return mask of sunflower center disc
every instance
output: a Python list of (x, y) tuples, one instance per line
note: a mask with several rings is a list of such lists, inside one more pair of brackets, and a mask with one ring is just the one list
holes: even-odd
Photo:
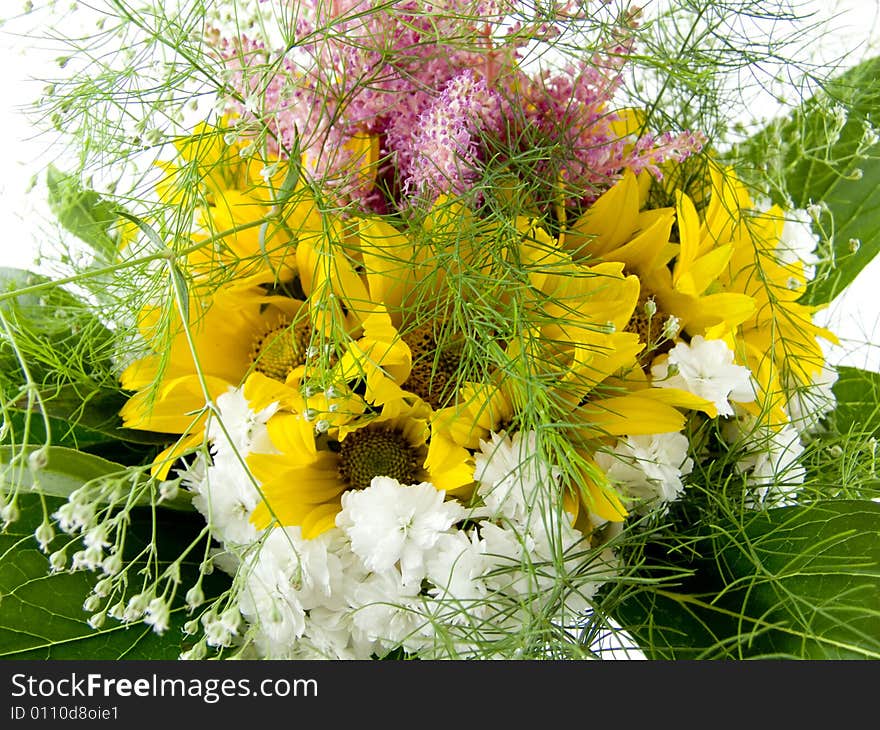
[(410, 374), (404, 385), (405, 389), (421, 398), (435, 408), (440, 408), (449, 393), (449, 387), (456, 382), (460, 359), (458, 349), (453, 347), (439, 348), (430, 325), (422, 325), (402, 337), (412, 352), (412, 365)]
[(646, 346), (640, 355), (640, 359), (647, 359), (647, 364), (656, 356), (670, 349), (673, 344), (672, 339), (667, 339), (664, 332), (669, 315), (658, 307), (650, 317), (645, 306), (649, 298), (645, 293), (641, 293), (637, 304), (630, 320), (626, 326), (625, 331), (638, 334), (640, 340)]
[(405, 485), (417, 483), (420, 472), (420, 455), (418, 449), (410, 445), (404, 435), (394, 428), (365, 427), (348, 434), (340, 444), (339, 477), (353, 489), (363, 489), (369, 486), (374, 476), (390, 477)]
[(255, 370), (269, 377), (284, 382), (291, 371), (304, 364), (312, 333), (310, 325), (301, 321), (291, 326), (290, 321), (282, 321), (255, 340), (252, 349), (251, 357)]

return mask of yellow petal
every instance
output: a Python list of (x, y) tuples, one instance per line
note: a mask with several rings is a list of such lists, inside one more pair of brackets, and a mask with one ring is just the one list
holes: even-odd
[(293, 459), (295, 463), (300, 465), (313, 462), (317, 454), (314, 437), (314, 426), (299, 414), (285, 413), (276, 413), (267, 423), (267, 428), (272, 444), (288, 458)]
[(313, 539), (323, 533), (335, 527), (336, 518), (341, 509), (341, 499), (336, 499), (331, 502), (320, 505), (311, 510), (304, 518), (301, 523), (302, 536), (306, 539)]
[(166, 479), (170, 469), (177, 460), (187, 452), (201, 444), (204, 439), (204, 431), (198, 431), (187, 436), (161, 452), (154, 460), (149, 474), (157, 479), (162, 480)]
[(581, 254), (588, 254), (597, 258), (630, 240), (636, 232), (639, 209), (639, 186), (635, 176), (631, 171), (626, 170), (622, 179), (597, 199), (583, 215), (566, 231), (565, 244), (567, 248)]
[(680, 431), (684, 427), (685, 416), (673, 407), (655, 398), (633, 394), (592, 400), (577, 409), (577, 418), (584, 429), (604, 435), (642, 435)]

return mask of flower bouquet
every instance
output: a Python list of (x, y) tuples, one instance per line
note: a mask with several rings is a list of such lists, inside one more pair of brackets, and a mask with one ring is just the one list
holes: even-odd
[[(880, 242), (880, 164), (872, 114), (880, 97), (876, 58), (832, 76), (787, 54), (801, 29), (785, 9), (703, 2), (639, 8), (607, 2), (293, 0), (159, 3), (109, 1), (86, 44), (71, 42), (62, 73), (35, 106), (77, 158), (64, 170), (52, 165), (43, 178), (63, 242), (48, 274), (6, 269), (0, 303), (3, 420), (0, 655), (27, 658), (511, 659), (650, 658), (880, 658), (880, 508), (874, 467), (880, 375), (828, 361), (838, 337), (817, 317), (871, 260)], [(732, 72), (757, 73), (773, 59), (801, 82), (804, 99), (770, 122), (736, 127), (729, 84)], [(781, 17), (793, 22), (791, 36), (743, 45)]]

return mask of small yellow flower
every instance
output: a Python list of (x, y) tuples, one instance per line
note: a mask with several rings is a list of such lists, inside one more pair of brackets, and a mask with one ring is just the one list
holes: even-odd
[(132, 362), (121, 375), (121, 387), (135, 392), (121, 410), (123, 425), (128, 428), (185, 435), (184, 439), (160, 454), (154, 462), (153, 473), (164, 479), (174, 460), (202, 440), (207, 401), (215, 399), (231, 387), (238, 387), (249, 372), (256, 370), (281, 379), (285, 372), (296, 373), (304, 367), (309, 330), (307, 313), (303, 302), (285, 297), (267, 295), (261, 287), (226, 285), (209, 297), (190, 297), (189, 321), (184, 324), (175, 310), (169, 323), (162, 320), (169, 314), (160, 307), (147, 307), (142, 313), (139, 325), (141, 333), (154, 352)]
[[(619, 182), (596, 201), (585, 214), (563, 233), (562, 244), (576, 254), (624, 264), (625, 270), (639, 277), (641, 306), (651, 300), (655, 309), (649, 320), (654, 326), (646, 332), (644, 315), (639, 311), (630, 326), (649, 346), (662, 340), (667, 319), (674, 316), (677, 326), (692, 335), (703, 334), (711, 327), (733, 328), (747, 319), (755, 310), (755, 303), (747, 292), (723, 290), (717, 283), (720, 276), (726, 271), (734, 249), (734, 230), (713, 210), (706, 223), (701, 223), (691, 198), (679, 192), (676, 196), (676, 207), (642, 210), (644, 199), (643, 183), (628, 170)], [(677, 222), (679, 243), (670, 242), (672, 226)]]
[(398, 408), (393, 414), (366, 415), (337, 437), (316, 435), (314, 424), (302, 414), (280, 413), (272, 417), (267, 424), (271, 441), (279, 454), (252, 454), (246, 459), (254, 475), (261, 483), (262, 500), (250, 518), (259, 530), (275, 524), (301, 526), (304, 537), (312, 538), (331, 528), (341, 507), (341, 496), (346, 490), (367, 488), (375, 476), (387, 476), (405, 485), (434, 481), (433, 473), (424, 464), (429, 429), (428, 420), (431, 410), (422, 403)]

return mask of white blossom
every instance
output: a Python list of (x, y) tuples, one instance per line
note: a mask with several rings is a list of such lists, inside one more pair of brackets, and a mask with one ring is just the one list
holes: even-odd
[(255, 541), (259, 533), (249, 519), (251, 514), (262, 498), (244, 467), (236, 461), (228, 460), (208, 466), (202, 455), (198, 455), (193, 464), (183, 475), (182, 481), (193, 494), (192, 504), (206, 519), (215, 538), (228, 545), (245, 545)]
[(542, 460), (537, 447), (537, 434), (533, 431), (526, 433), (518, 432), (511, 437), (503, 434), (492, 433), (489, 441), (480, 441), (481, 450), (475, 455), (475, 478), (479, 483), (477, 493), (483, 500), (491, 515), (516, 520), (525, 519), (541, 488), (558, 478), (559, 471)]
[(668, 354), (667, 359), (656, 363), (652, 367), (653, 385), (684, 390), (712, 402), (721, 416), (733, 416), (734, 412), (731, 401), (745, 403), (754, 401), (754, 389), (748, 368), (734, 364), (734, 354), (723, 340), (707, 340), (698, 334), (689, 343), (679, 342)]
[(777, 261), (784, 266), (793, 266), (801, 263), (804, 267), (803, 272), (806, 279), (811, 280), (815, 273), (815, 266), (818, 262), (818, 258), (815, 252), (820, 240), (818, 235), (813, 232), (811, 214), (805, 209), (794, 209), (786, 212), (785, 220), (775, 252)]
[(433, 627), (424, 613), (420, 582), (407, 582), (395, 567), (389, 570), (372, 573), (357, 586), (353, 596), (353, 627), (356, 639), (368, 643), (375, 643), (380, 650), (385, 651), (401, 646), (408, 651), (417, 652), (429, 644), (433, 633)]
[[(486, 555), (486, 541), (479, 538), (476, 529), (468, 533), (460, 529), (452, 532), (441, 535), (427, 563), (427, 577), (434, 586), (427, 591), (433, 597), (447, 603), (449, 609), (453, 614), (463, 611), (473, 615), (474, 613), (485, 614), (486, 606), (481, 604), (490, 592), (484, 578), (491, 565)], [(462, 618), (460, 613), (453, 622), (460, 622)]]
[(638, 502), (637, 510), (643, 513), (656, 508), (662, 509), (667, 503), (677, 500), (685, 489), (681, 478), (693, 470), (693, 461), (688, 455), (689, 442), (686, 436), (680, 433), (662, 433), (657, 434), (629, 436), (618, 440), (610, 452), (604, 451), (596, 453), (595, 459), (597, 464), (624, 495)]
[(277, 409), (277, 404), (272, 404), (258, 412), (252, 411), (241, 389), (231, 388), (217, 398), (219, 417), (208, 421), (207, 436), (211, 443), (211, 456), (210, 463), (200, 453), (190, 467), (181, 473), (181, 482), (194, 493), (193, 504), (209, 523), (215, 538), (228, 545), (247, 545), (257, 540), (258, 532), (250, 522), (250, 516), (261, 498), (243, 461), (252, 452), (270, 453), (274, 451), (269, 438), (266, 423)]
[(806, 470), (800, 460), (804, 450), (798, 431), (789, 423), (777, 428), (757, 424), (753, 416), (745, 415), (726, 424), (722, 432), (725, 438), (743, 453), (736, 463), (737, 471), (744, 475), (750, 492), (746, 502), (748, 507), (771, 506), (784, 506), (796, 503), (795, 495), (805, 478)]
[(210, 420), (207, 427), (207, 435), (212, 444), (212, 450), (216, 458), (246, 456), (252, 452), (268, 452), (272, 450), (271, 442), (269, 438), (266, 423), (277, 410), (278, 404), (274, 403), (257, 412), (252, 411), (248, 402), (240, 388), (231, 388), (216, 399), (219, 417)]
[(246, 582), (239, 606), (241, 614), (258, 629), (258, 642), (266, 655), (277, 657), (305, 633), (307, 612), (311, 608), (329, 603), (334, 596), (341, 601), (342, 585), (340, 574), (342, 564), (329, 548), (334, 536), (325, 534), (311, 540), (303, 539), (299, 527), (279, 528), (268, 531), (266, 537), (243, 562), (241, 569), (244, 573)]
[(808, 385), (796, 384), (790, 378), (787, 390), (788, 398), (785, 406), (785, 410), (793, 426), (803, 435), (819, 431), (821, 419), (836, 407), (836, 398), (833, 388), (838, 379), (838, 373), (836, 369), (824, 364), (817, 375), (813, 376), (812, 383)]
[(344, 493), (342, 497), (342, 510), (337, 517), (336, 523), (350, 538), (352, 550), (370, 571), (380, 572), (388, 570), (399, 563), (404, 583), (417, 583), (425, 577), (426, 570), (425, 563), (426, 553), (434, 548), (441, 534), (466, 516), (464, 508), (455, 501), (444, 502), (445, 492), (428, 483), (404, 486), (389, 477), (374, 477), (369, 488)]

